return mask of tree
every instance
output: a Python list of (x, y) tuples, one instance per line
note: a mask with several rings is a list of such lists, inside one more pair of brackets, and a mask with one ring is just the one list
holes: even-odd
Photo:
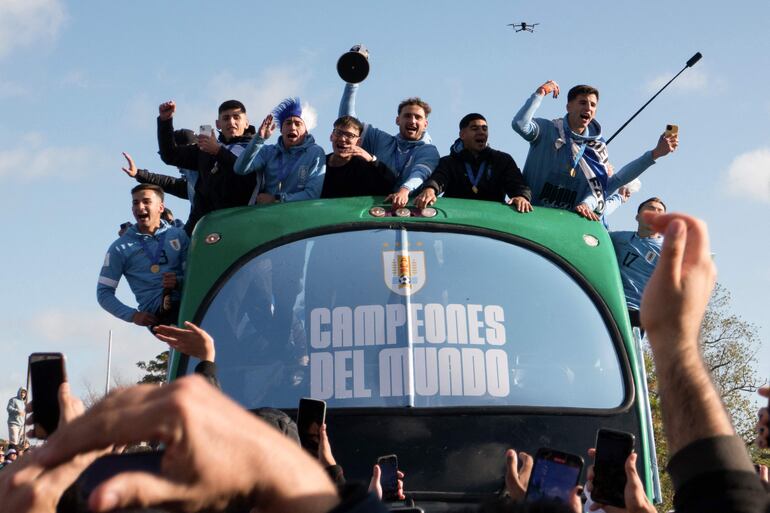
[[(752, 395), (763, 382), (755, 371), (756, 355), (759, 344), (757, 328), (732, 312), (730, 292), (718, 283), (711, 296), (700, 332), (701, 349), (706, 366), (728, 412), (732, 418), (737, 434), (742, 437), (755, 460), (764, 460), (754, 447), (756, 408)], [(647, 348), (644, 357), (648, 370), (648, 381), (658, 464), (661, 471), (661, 485), (664, 502), (658, 506), (658, 511), (664, 512), (673, 509), (673, 487), (668, 476), (663, 470), (669, 458), (662, 422), (657, 383), (651, 354)]]
[(146, 362), (142, 361), (136, 363), (138, 368), (146, 372), (146, 374), (142, 377), (138, 383), (143, 384), (143, 383), (158, 384), (165, 382), (168, 368), (168, 361), (169, 351), (164, 351), (156, 356), (155, 358)]

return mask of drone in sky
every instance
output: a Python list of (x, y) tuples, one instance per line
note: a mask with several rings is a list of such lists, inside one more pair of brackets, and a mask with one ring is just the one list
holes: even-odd
[(516, 33), (520, 32), (525, 31), (532, 33), (534, 33), (534, 27), (540, 24), (539, 23), (529, 24), (525, 22), (519, 23), (514, 23), (506, 25), (513, 27)]

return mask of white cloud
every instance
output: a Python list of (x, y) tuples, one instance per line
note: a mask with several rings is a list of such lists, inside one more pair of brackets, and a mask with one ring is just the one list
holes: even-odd
[[(683, 93), (700, 92), (710, 92), (723, 91), (726, 86), (724, 79), (720, 78), (716, 78), (709, 74), (706, 68), (698, 68), (694, 67), (687, 70), (683, 73), (671, 84), (667, 90), (675, 91)], [(645, 87), (648, 92), (652, 93), (656, 92), (668, 82), (677, 72), (665, 72), (647, 82)]]
[(66, 17), (63, 3), (59, 0), (1, 0), (0, 5), (0, 57), (6, 56), (15, 49), (30, 45), (38, 46), (42, 43), (49, 43), (55, 40)]
[(59, 176), (69, 179), (82, 176), (84, 172), (94, 166), (94, 158), (95, 152), (90, 148), (79, 146), (45, 146), (43, 134), (38, 133), (26, 133), (10, 149), (0, 150), (0, 177), (7, 176), (22, 181), (30, 181), (51, 176)]
[[(284, 66), (267, 69), (255, 77), (234, 76), (230, 71), (221, 72), (213, 76), (204, 87), (205, 94), (193, 103), (187, 105), (178, 103), (175, 125), (177, 128), (186, 127), (196, 130), (200, 124), (212, 124), (216, 117), (218, 104), (229, 99), (236, 99), (245, 104), (250, 123), (257, 126), (262, 120), (282, 99), (292, 96), (301, 96), (309, 77), (307, 69), (294, 66)], [(311, 107), (311, 118), (315, 110)], [(303, 99), (303, 108), (306, 103)]]
[(27, 89), (20, 84), (14, 82), (8, 81), (4, 81), (0, 80), (0, 98), (13, 98), (26, 96), (29, 94)]
[(735, 196), (746, 197), (763, 202), (770, 203), (770, 148), (762, 148), (736, 156), (730, 165), (727, 172), (727, 189), (728, 193)]

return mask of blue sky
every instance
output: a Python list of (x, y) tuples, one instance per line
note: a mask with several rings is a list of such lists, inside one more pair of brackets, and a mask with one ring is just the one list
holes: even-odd
[[(298, 95), (318, 112), (317, 140), (328, 150), (328, 136), (343, 86), (335, 71), (336, 59), (351, 45), (363, 42), (370, 50), (371, 74), (358, 93), (357, 114), (380, 128), (394, 128), (395, 107), (403, 97), (420, 95), (433, 105), (429, 131), (443, 156), (456, 136), (458, 119), (468, 112), (479, 111), (489, 119), (491, 146), (511, 153), (521, 166), (528, 147), (510, 128), (511, 117), (544, 80), (555, 79), (565, 90), (576, 83), (592, 83), (602, 92), (597, 117), (609, 136), (698, 50), (705, 57), (645, 110), (610, 146), (610, 161), (620, 166), (652, 148), (667, 122), (680, 125), (680, 149), (642, 175), (643, 190), (610, 219), (615, 229), (634, 229), (635, 207), (643, 197), (662, 196), (671, 210), (686, 211), (708, 221), (721, 282), (732, 292), (734, 311), (759, 326), (762, 340), (770, 340), (767, 311), (770, 282), (770, 147), (769, 46), (770, 3), (758, 0), (744, 2), (739, 15), (721, 3), (599, 0), (578, 8), (575, 3), (414, 1), (370, 2), (206, 2), (3, 0), (0, 4), (0, 170), (7, 219), (0, 256), (0, 346), (3, 352), (0, 397), (10, 397), (24, 380), (28, 352), (50, 350), (67, 352), (70, 378), (77, 393), (103, 389), (107, 332), (115, 330), (114, 373), (127, 383), (140, 375), (133, 363), (157, 355), (164, 347), (143, 329), (113, 318), (97, 306), (94, 287), (106, 248), (115, 238), (118, 224), (131, 219), (129, 189), (135, 183), (121, 172), (123, 150), (132, 154), (139, 166), (174, 175), (156, 156), (155, 121), (158, 103), (174, 98), (178, 104), (176, 127), (213, 124), (219, 102), (231, 98), (242, 99), (254, 124), (285, 96)], [(545, 99), (538, 116), (561, 117), (566, 99)], [(507, 22), (540, 22), (535, 33), (513, 33)], [(760, 374), (770, 373), (770, 345), (760, 348)], [(173, 198), (166, 203), (183, 218), (189, 207)], [(128, 303), (133, 299), (123, 283), (118, 296)]]

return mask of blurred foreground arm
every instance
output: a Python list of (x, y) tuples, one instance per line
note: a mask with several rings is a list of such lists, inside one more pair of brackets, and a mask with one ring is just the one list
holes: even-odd
[(710, 254), (708, 232), (703, 221), (684, 215), (642, 213), (648, 223), (665, 237), (659, 262), (644, 292), (641, 307), (641, 321), (647, 330), (657, 373), (664, 428), (672, 457), (668, 467), (675, 489), (674, 505), (677, 513), (698, 512), (730, 513), (735, 512), (763, 511), (766, 498), (742, 440), (737, 436), (701, 356), (698, 339), (700, 328), (717, 273)]

